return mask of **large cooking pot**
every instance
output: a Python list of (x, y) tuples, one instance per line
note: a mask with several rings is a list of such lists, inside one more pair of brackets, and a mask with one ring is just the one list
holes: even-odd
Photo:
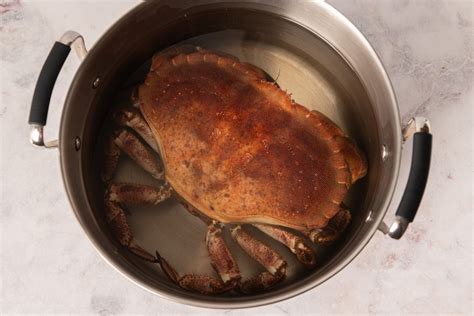
[[(341, 14), (325, 2), (251, 1), (222, 2), (209, 0), (143, 2), (127, 14), (108, 30), (88, 53), (80, 34), (69, 31), (54, 45), (40, 74), (34, 94), (29, 122), (32, 127), (31, 140), (34, 145), (59, 148), (62, 173), (67, 193), (78, 221), (103, 258), (131, 281), (153, 293), (186, 304), (219, 308), (247, 307), (271, 303), (297, 295), (322, 283), (346, 266), (364, 247), (378, 228), (393, 238), (400, 238), (414, 218), (426, 185), (431, 153), (431, 137), (429, 123), (425, 118), (414, 118), (402, 129), (396, 100), (389, 79), (377, 55), (362, 34)], [(106, 227), (103, 209), (103, 188), (100, 182), (96, 153), (100, 150), (100, 136), (106, 115), (118, 92), (133, 75), (155, 52), (180, 42), (187, 42), (230, 53), (259, 66), (276, 79), (282, 88), (287, 89), (299, 103), (323, 112), (346, 130), (358, 143), (367, 155), (369, 164), (368, 176), (354, 186), (347, 201), (354, 215), (351, 223), (342, 240), (326, 250), (317, 270), (303, 272), (298, 268), (291, 268), (287, 280), (275, 288), (264, 293), (249, 295), (230, 294), (217, 297), (210, 297), (182, 290), (169, 281), (157, 266), (144, 263), (120, 247)], [(135, 219), (133, 225), (137, 236), (145, 241), (148, 233), (152, 234), (151, 245), (182, 261), (182, 269), (189, 268), (186, 263), (192, 262), (196, 268), (205, 264), (193, 257), (206, 232), (201, 225), (184, 217), (174, 204), (165, 204), (157, 223), (151, 224), (154, 214), (146, 210), (147, 217)], [(69, 89), (62, 115), (59, 141), (45, 142), (43, 136), (51, 93), (57, 76), (72, 46), (82, 61)], [(408, 182), (393, 224), (389, 226), (382, 221), (391, 200), (398, 177), (402, 142), (414, 136), (412, 164)], [(177, 233), (166, 236), (158, 234), (170, 227)], [(289, 253), (285, 255), (291, 264), (296, 264)], [(186, 234), (177, 232), (184, 229)]]

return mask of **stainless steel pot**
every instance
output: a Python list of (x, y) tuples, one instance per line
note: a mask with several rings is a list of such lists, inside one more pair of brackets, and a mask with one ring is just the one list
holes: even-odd
[[(389, 79), (378, 57), (362, 34), (341, 14), (324, 2), (252, 1), (221, 2), (209, 0), (191, 1), (186, 0), (149, 2), (140, 4), (109, 29), (90, 51), (86, 52), (83, 39), (79, 34), (69, 31), (55, 44), (40, 74), (33, 99), (29, 122), (32, 126), (31, 140), (34, 145), (48, 148), (59, 147), (62, 172), (67, 192), (77, 218), (86, 233), (104, 259), (131, 281), (153, 293), (185, 304), (218, 308), (235, 308), (268, 304), (297, 295), (320, 284), (341, 270), (363, 249), (378, 228), (393, 238), (400, 238), (414, 217), (422, 197), (427, 179), (431, 152), (431, 135), (428, 121), (423, 118), (413, 118), (402, 131), (396, 100)], [(224, 50), (261, 67), (273, 76), (278, 76), (279, 85), (293, 93), (293, 97), (302, 104), (318, 109), (333, 119), (353, 136), (367, 154), (369, 162), (369, 174), (353, 191), (347, 202), (354, 213), (354, 218), (344, 238), (329, 252), (317, 270), (305, 273), (293, 273), (285, 283), (268, 292), (249, 296), (232, 295), (216, 297), (208, 297), (182, 290), (173, 284), (155, 267), (147, 266), (120, 249), (105, 225), (102, 206), (103, 189), (99, 181), (96, 153), (100, 133), (108, 108), (128, 77), (156, 51), (183, 41), (196, 43), (212, 49)], [(51, 92), (58, 74), (72, 46), (82, 61), (69, 90), (62, 115), (59, 141), (45, 142), (43, 136)], [(389, 227), (382, 222), (392, 196), (397, 181), (403, 141), (413, 135), (415, 140), (410, 177), (394, 223)], [(191, 251), (190, 241), (179, 235), (157, 245), (170, 250), (181, 248)], [(169, 225), (183, 228), (174, 216), (162, 220)], [(188, 221), (185, 230), (203, 234), (201, 229)], [(137, 225), (144, 230), (146, 225)]]

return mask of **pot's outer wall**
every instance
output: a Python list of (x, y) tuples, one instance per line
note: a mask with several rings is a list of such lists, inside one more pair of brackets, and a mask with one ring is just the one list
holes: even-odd
[[(392, 196), (398, 174), (401, 145), (401, 129), (397, 106), (390, 83), (378, 58), (366, 40), (349, 21), (327, 4), (318, 2), (287, 6), (287, 2), (282, 0), (263, 4), (235, 2), (214, 5), (222, 8), (245, 8), (249, 10), (263, 10), (284, 16), (305, 26), (323, 38), (344, 57), (360, 78), (371, 101), (373, 116), (369, 115), (359, 125), (371, 127), (371, 135), (364, 141), (369, 160), (368, 196), (364, 204), (365, 218), (371, 213), (370, 220), (361, 222), (348, 238), (346, 243), (330, 263), (310, 276), (300, 281), (270, 292), (246, 297), (205, 297), (178, 289), (163, 278), (162, 282), (143, 271), (131, 261), (118, 254), (111, 237), (106, 235), (102, 218), (94, 216), (94, 211), (102, 208), (101, 189), (97, 183), (98, 174), (92, 160), (96, 140), (107, 109), (104, 100), (110, 100), (122, 83), (121, 79), (135, 69), (155, 51), (195, 35), (195, 28), (187, 22), (185, 15), (189, 16), (213, 7), (208, 5), (217, 1), (180, 1), (179, 6), (173, 1), (150, 2), (142, 3), (112, 26), (90, 51), (78, 70), (68, 93), (61, 122), (60, 137), (61, 166), (65, 185), (77, 218), (100, 254), (120, 272), (134, 282), (154, 293), (191, 305), (221, 308), (247, 307), (271, 303), (297, 295), (325, 281), (349, 263), (363, 248), (375, 232), (386, 211)], [(382, 162), (382, 145), (387, 146), (388, 157)], [(81, 148), (77, 151), (75, 144), (76, 137), (81, 138)], [(100, 76), (99, 86), (94, 89), (91, 83)], [(233, 24), (231, 16), (222, 16)]]

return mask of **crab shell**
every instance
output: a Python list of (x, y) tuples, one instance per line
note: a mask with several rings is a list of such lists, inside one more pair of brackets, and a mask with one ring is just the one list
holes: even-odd
[(240, 62), (234, 57), (204, 50), (181, 54), (163, 53), (154, 56), (153, 63), (145, 81), (139, 88), (140, 108), (156, 139), (165, 168), (166, 179), (177, 193), (189, 203), (209, 217), (224, 223), (259, 223), (279, 225), (300, 230), (324, 227), (337, 212), (351, 184), (366, 174), (367, 166), (364, 156), (354, 143), (349, 140), (341, 129), (321, 113), (312, 111), (292, 101), (289, 95), (274, 84), (266, 80), (264, 72), (255, 66)]

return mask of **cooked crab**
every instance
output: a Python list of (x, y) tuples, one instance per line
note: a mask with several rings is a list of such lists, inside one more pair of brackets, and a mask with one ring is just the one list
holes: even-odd
[[(207, 294), (219, 293), (236, 288), (246, 293), (271, 287), (285, 277), (286, 263), (281, 255), (246, 231), (244, 224), (250, 224), (288, 247), (304, 265), (315, 266), (316, 256), (307, 239), (318, 244), (336, 240), (349, 222), (351, 215), (342, 203), (350, 186), (367, 173), (367, 165), (363, 154), (341, 129), (321, 113), (310, 110), (296, 103), (258, 68), (228, 55), (186, 46), (156, 54), (144, 83), (140, 85), (132, 103), (136, 107), (122, 108), (115, 111), (114, 120), (119, 125), (107, 145), (103, 180), (109, 184), (105, 199), (107, 218), (120, 243), (142, 258), (160, 264), (164, 272), (181, 287)], [(191, 213), (199, 217), (208, 224), (206, 240), (211, 262), (219, 277), (188, 274), (180, 276), (162, 256), (150, 254), (135, 242), (122, 206), (143, 203), (156, 204), (172, 196), (177, 197)], [(142, 185), (111, 182), (121, 151), (125, 153), (152, 176), (163, 181), (163, 186), (156, 188)], [(230, 227), (232, 237), (249, 255), (267, 270), (248, 280), (242, 281), (238, 267), (222, 236), (223, 225)], [(156, 160), (151, 150), (158, 152), (162, 162)]]

